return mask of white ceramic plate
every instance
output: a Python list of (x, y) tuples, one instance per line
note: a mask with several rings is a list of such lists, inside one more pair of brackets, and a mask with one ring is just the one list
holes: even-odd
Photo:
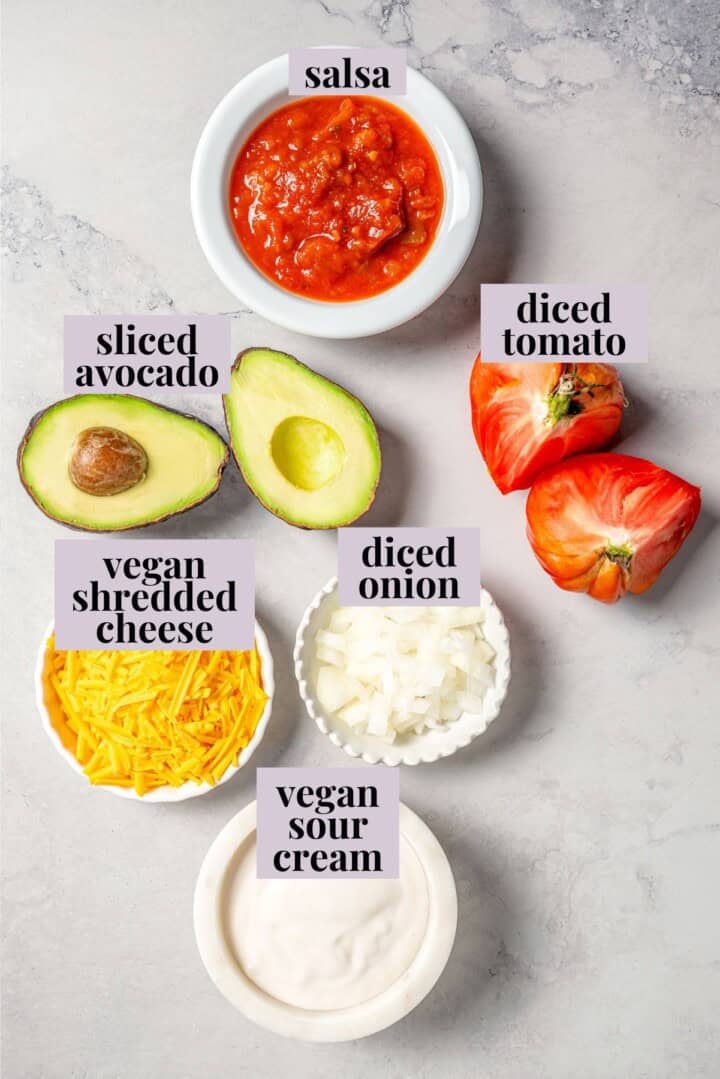
[(233, 231), (228, 206), (229, 175), (240, 148), (264, 118), (293, 99), (288, 97), (288, 57), (283, 54), (251, 72), (226, 95), (212, 114), (200, 138), (194, 158), (191, 177), (191, 209), (198, 240), (212, 268), (231, 293), (264, 318), (293, 331), (324, 338), (351, 338), (371, 335), (396, 327), (421, 313), (448, 288), (464, 264), (474, 244), (482, 212), (483, 188), (481, 169), (473, 139), (462, 117), (444, 94), (419, 72), (407, 68), (407, 95), (391, 99), (418, 123), (434, 148), (441, 169), (445, 191), (445, 204), (434, 242), (420, 265), (405, 279), (386, 292), (365, 300), (343, 303), (326, 303), (301, 297), (279, 287), (263, 275), (245, 255)]
[(306, 1041), (325, 1042), (347, 1041), (371, 1035), (397, 1022), (414, 1009), (435, 985), (445, 967), (453, 946), (457, 923), (457, 898), (453, 874), (442, 847), (425, 823), (405, 805), (400, 805), (400, 832), (413, 848), (425, 872), (429, 896), (429, 913), (425, 937), (409, 969), (388, 989), (360, 1005), (332, 1011), (312, 1011), (285, 1004), (261, 990), (246, 975), (234, 956), (225, 928), (223, 896), (229, 872), (237, 865), (237, 854), (256, 829), (256, 805), (254, 801), (232, 819), (214, 841), (201, 866), (194, 897), (194, 924), (196, 939), (202, 960), (215, 985), (231, 1004), (256, 1024), (274, 1033)]
[(507, 693), (510, 675), (510, 650), (508, 632), (501, 612), (486, 589), (482, 588), (481, 605), (485, 615), (482, 632), (495, 651), (495, 681), (484, 697), (482, 712), (478, 714), (464, 713), (457, 720), (442, 727), (400, 735), (394, 743), (388, 743), (377, 737), (354, 730), (324, 710), (317, 699), (316, 682), (319, 665), (316, 655), (314, 641), (318, 631), (327, 627), (332, 613), (338, 608), (337, 579), (333, 578), (315, 597), (305, 612), (297, 632), (294, 653), (295, 672), (301, 697), (309, 714), (323, 733), (349, 756), (361, 758), (369, 764), (383, 763), (387, 765), (431, 763), (464, 747), (485, 731), (492, 720), (496, 718)]
[(252, 739), (240, 754), (238, 765), (229, 767), (214, 787), (206, 783), (199, 785), (189, 781), (179, 787), (160, 787), (140, 797), (133, 789), (108, 785), (90, 785), (84, 774), (82, 766), (71, 751), (66, 749), (52, 723), (44, 700), (43, 673), (46, 644), (53, 631), (52, 621), (42, 638), (35, 670), (35, 687), (37, 704), (44, 730), (54, 747), (70, 767), (91, 789), (107, 791), (117, 796), (143, 802), (177, 802), (206, 794), (231, 779), (248, 761), (262, 740), (270, 718), (274, 691), (273, 660), (265, 634), (259, 624), (255, 622), (255, 639), (262, 666), (263, 686), (268, 698)]

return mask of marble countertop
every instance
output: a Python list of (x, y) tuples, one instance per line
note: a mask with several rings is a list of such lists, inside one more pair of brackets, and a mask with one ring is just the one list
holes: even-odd
[[(228, 0), (45, 4), (4, 3), (3, 339), (4, 549), (4, 830), (3, 1073), (9, 1079), (191, 1079), (202, 1076), (415, 1079), (712, 1079), (720, 1069), (720, 842), (718, 690), (718, 254), (720, 243), (717, 4), (656, 0), (350, 0), (267, 0), (251, 10)], [(84, 787), (49, 746), (35, 712), (32, 679), (35, 651), (51, 613), (53, 539), (66, 533), (38, 513), (12, 474), (11, 456), (31, 413), (62, 395), (62, 316), (71, 313), (168, 311), (230, 313), (236, 346), (264, 343), (289, 350), (363, 397), (379, 423), (385, 456), (384, 478), (368, 524), (481, 525), (485, 582), (508, 617), (515, 667), (508, 702), (490, 735), (453, 759), (401, 773), (402, 797), (434, 827), (452, 862), (459, 888), (459, 936), (451, 962), (433, 994), (405, 1022), (364, 1042), (325, 1047), (290, 1044), (251, 1026), (218, 995), (201, 966), (192, 935), (191, 898), (199, 863), (223, 823), (255, 795), (251, 770), (209, 797), (168, 807), (127, 803)], [(195, 241), (189, 210), (189, 169), (196, 140), (215, 102), (247, 71), (293, 44), (405, 44), (410, 59), (453, 98), (476, 136), (486, 180), (485, 211), (476, 250), (453, 288), (423, 316), (389, 335), (343, 344), (294, 337), (240, 308), (214, 277)], [(524, 498), (498, 496), (473, 445), (466, 383), (478, 343), (478, 283), (502, 281), (647, 281), (651, 297), (651, 362), (628, 370), (623, 450), (660, 462), (703, 487), (705, 511), (687, 545), (650, 594), (610, 608), (558, 591), (537, 567), (524, 537)], [(289, 667), (294, 629), (308, 600), (335, 569), (334, 536), (293, 531), (261, 509), (234, 471), (208, 504), (149, 533), (158, 536), (255, 536), (258, 554), (258, 614), (269, 633), (278, 679), (275, 713), (258, 764), (341, 764), (344, 760), (302, 712)], [(221, 406), (210, 397), (180, 402), (218, 424)]]

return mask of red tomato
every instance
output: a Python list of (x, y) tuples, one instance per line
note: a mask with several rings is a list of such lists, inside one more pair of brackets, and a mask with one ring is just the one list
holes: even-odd
[(569, 591), (586, 592), (605, 603), (614, 603), (627, 592), (643, 593), (655, 582), (664, 567), (674, 557), (694, 525), (701, 507), (700, 489), (648, 461), (614, 453), (581, 455), (555, 465), (542, 473), (533, 484), (526, 506), (528, 537), (536, 557), (558, 586)]
[(609, 365), (592, 363), (504, 364), (482, 364), (479, 354), (472, 370), (470, 389), (473, 428), (478, 445), (494, 482), (503, 494), (528, 487), (543, 469), (572, 454), (603, 448), (620, 426), (624, 399), (624, 392), (617, 370)]

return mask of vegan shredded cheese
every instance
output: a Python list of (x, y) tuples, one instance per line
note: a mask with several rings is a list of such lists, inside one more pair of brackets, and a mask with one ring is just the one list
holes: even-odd
[(55, 651), (53, 636), (47, 643), (44, 670), (45, 701), (53, 724), (65, 746), (73, 752), (91, 783), (133, 788), (139, 796), (162, 786), (178, 787), (187, 782), (216, 784), (230, 766), (236, 766), (241, 752), (251, 740), (268, 699), (263, 689), (261, 663), (256, 647), (249, 651)]

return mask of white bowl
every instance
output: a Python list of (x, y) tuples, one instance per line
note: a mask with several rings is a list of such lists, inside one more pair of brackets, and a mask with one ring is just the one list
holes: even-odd
[(47, 641), (54, 631), (52, 621), (42, 639), (35, 670), (35, 682), (36, 700), (43, 727), (54, 747), (73, 771), (83, 778), (87, 785), (93, 789), (107, 791), (117, 796), (144, 802), (177, 802), (206, 794), (231, 779), (248, 761), (262, 740), (270, 718), (274, 691), (273, 661), (266, 636), (259, 624), (255, 621), (255, 640), (261, 661), (263, 687), (267, 695), (267, 701), (252, 738), (239, 756), (238, 765), (229, 767), (214, 786), (206, 783), (196, 784), (190, 781), (178, 787), (161, 787), (139, 796), (134, 789), (102, 784), (89, 784), (82, 766), (72, 752), (65, 747), (53, 725), (44, 699), (43, 672)]
[(321, 1042), (347, 1041), (371, 1035), (401, 1020), (431, 991), (445, 967), (453, 946), (457, 924), (457, 895), (452, 871), (442, 847), (425, 823), (405, 805), (400, 804), (400, 832), (413, 848), (425, 872), (429, 902), (428, 922), (424, 939), (409, 969), (389, 988), (362, 1004), (332, 1011), (311, 1011), (283, 1003), (260, 989), (245, 973), (235, 957), (225, 929), (223, 896), (229, 871), (237, 864), (237, 853), (256, 830), (256, 805), (255, 801), (231, 819), (212, 844), (201, 866), (194, 895), (194, 924), (196, 940), (202, 960), (213, 982), (230, 1003), (252, 1021), (273, 1033), (306, 1041)]
[(485, 615), (482, 631), (495, 652), (495, 681), (484, 696), (482, 713), (464, 713), (455, 721), (440, 727), (401, 735), (391, 744), (376, 736), (354, 730), (324, 710), (318, 701), (315, 688), (319, 665), (313, 642), (318, 631), (327, 627), (332, 614), (338, 607), (337, 578), (333, 578), (317, 594), (306, 610), (297, 632), (294, 652), (295, 672), (300, 694), (308, 713), (323, 733), (349, 756), (362, 758), (366, 763), (390, 765), (431, 763), (454, 753), (482, 734), (497, 716), (507, 693), (510, 675), (510, 649), (508, 632), (501, 612), (486, 589), (481, 590), (481, 606)]
[(352, 338), (372, 335), (396, 327), (421, 313), (446, 290), (462, 268), (474, 244), (480, 220), (483, 200), (482, 175), (475, 144), (464, 120), (444, 94), (419, 72), (407, 68), (407, 95), (391, 99), (418, 123), (434, 148), (441, 170), (445, 189), (445, 204), (434, 242), (419, 266), (405, 279), (382, 294), (360, 301), (327, 303), (302, 297), (281, 288), (263, 275), (246, 256), (232, 229), (228, 203), (230, 173), (240, 148), (262, 120), (288, 101), (288, 57), (283, 54), (249, 73), (225, 96), (212, 114), (200, 138), (194, 157), (191, 178), (191, 209), (198, 240), (212, 268), (229, 291), (267, 320), (296, 332), (324, 338)]

